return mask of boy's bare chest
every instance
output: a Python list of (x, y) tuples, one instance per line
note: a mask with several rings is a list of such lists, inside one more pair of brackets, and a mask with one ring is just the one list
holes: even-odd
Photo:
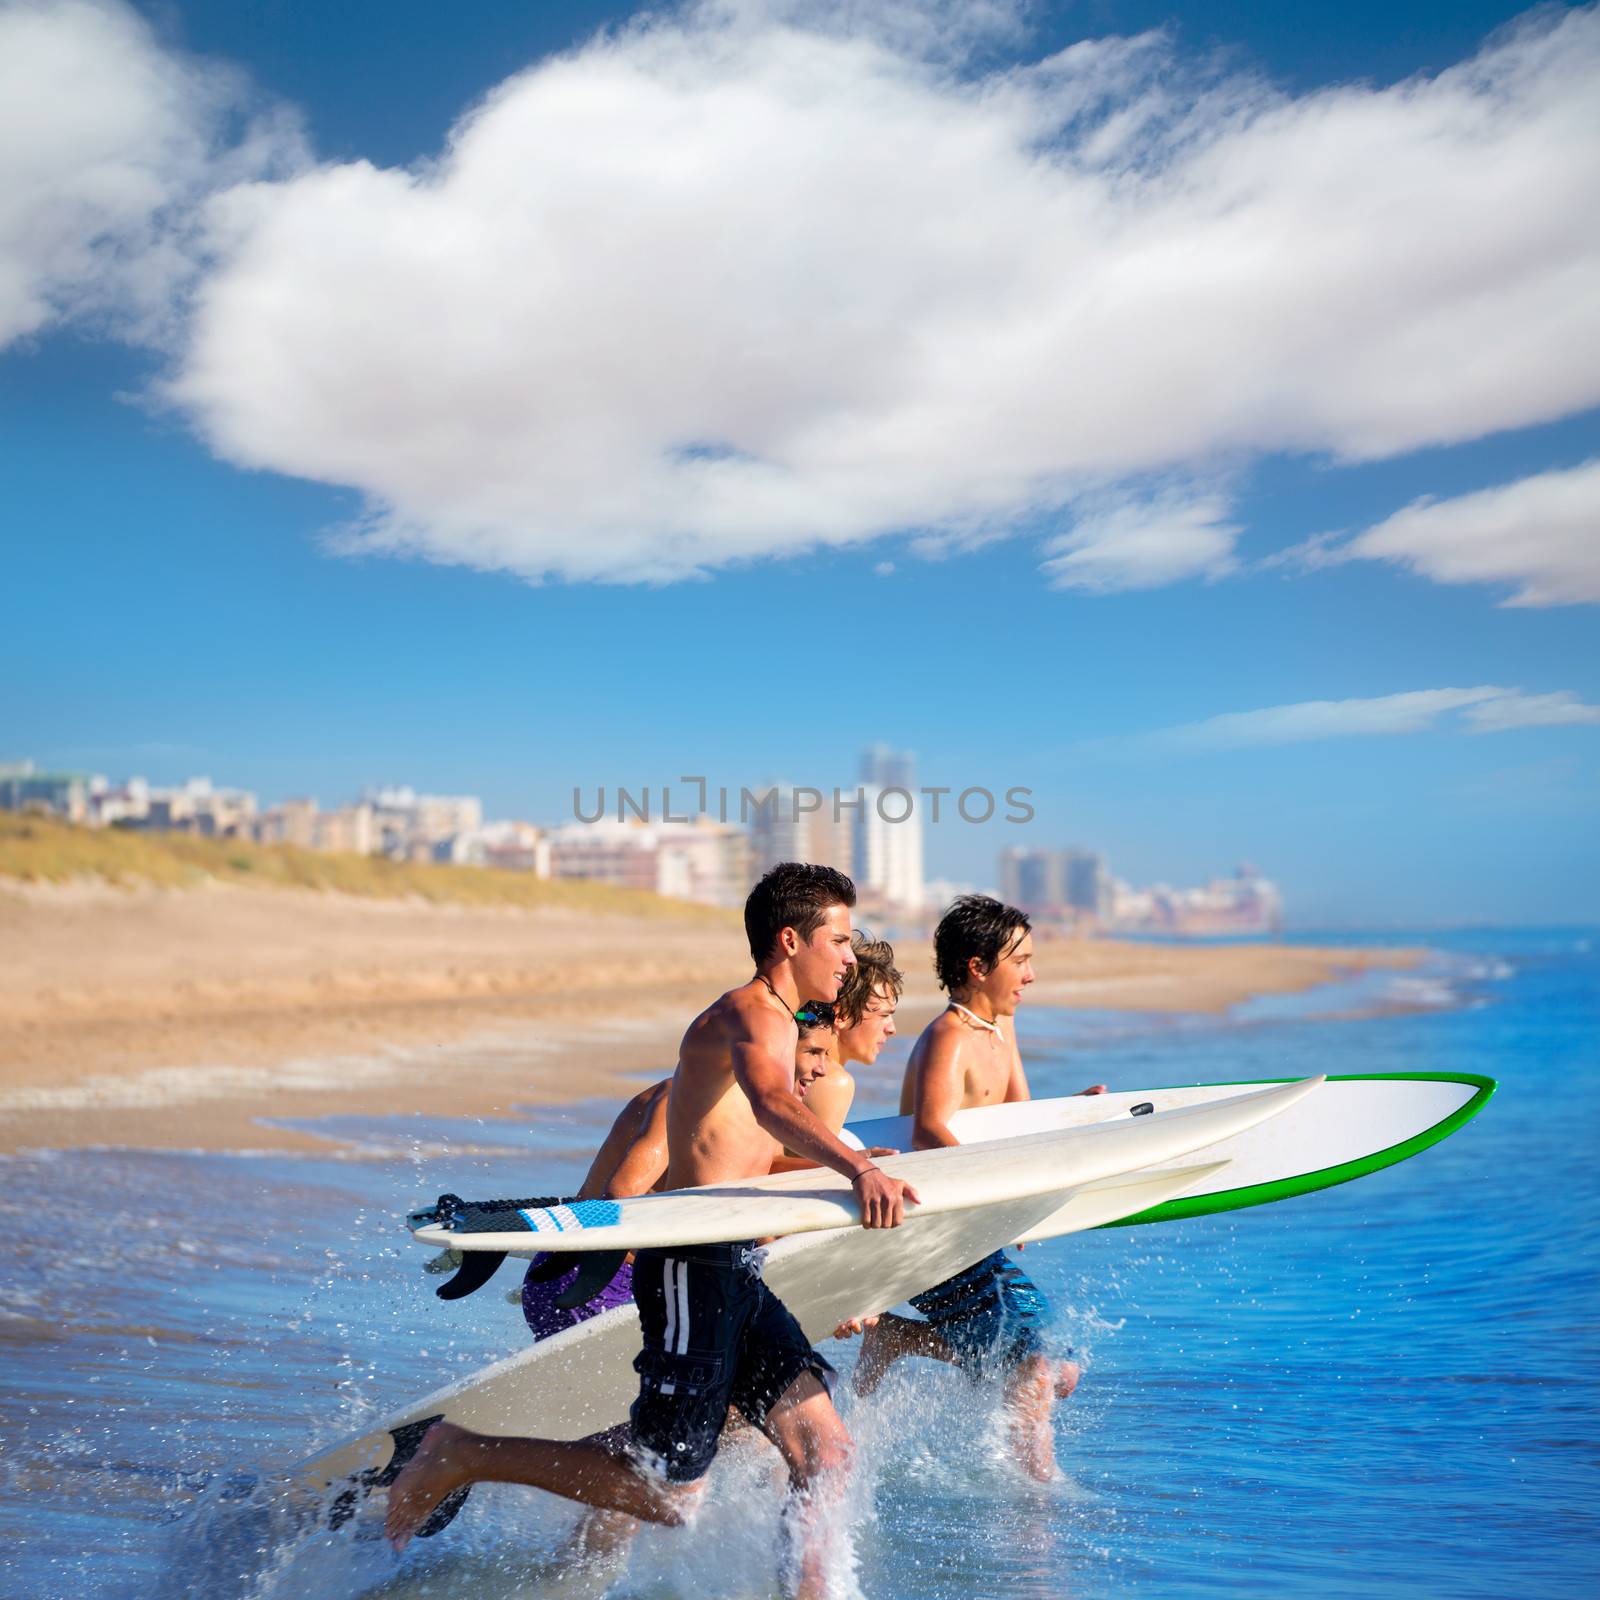
[(980, 1106), (999, 1102), (1004, 1099), (1010, 1079), (1012, 1061), (1010, 1047), (998, 1039), (976, 1047), (965, 1065), (963, 1107)]

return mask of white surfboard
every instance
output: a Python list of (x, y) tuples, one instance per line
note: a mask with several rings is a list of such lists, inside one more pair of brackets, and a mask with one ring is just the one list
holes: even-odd
[[(1037, 1192), (994, 1205), (941, 1212), (919, 1211), (894, 1230), (867, 1230), (855, 1225), (785, 1237), (771, 1247), (763, 1272), (765, 1281), (798, 1319), (809, 1338), (820, 1341), (847, 1319), (876, 1314), (958, 1272), (1049, 1217), (1058, 1234), (1098, 1226), (1130, 1212), (1147, 1208), (1215, 1177), (1219, 1164), (1208, 1162), (1154, 1174), (1118, 1174), (1070, 1191)], [(386, 1478), (397, 1448), (414, 1442), (440, 1418), (490, 1434), (566, 1439), (583, 1437), (623, 1421), (639, 1387), (632, 1363), (642, 1344), (637, 1311), (630, 1302), (579, 1324), (374, 1422), (370, 1427), (303, 1462), (295, 1471), (299, 1481), (320, 1493), (347, 1481), (353, 1485), (349, 1503)]]
[[(972, 1209), (1055, 1191), (1181, 1158), (1279, 1116), (1312, 1095), (1323, 1080), (1319, 1077), (1265, 1087), (1254, 1086), (1142, 1116), (1089, 1117), (1020, 1129), (1002, 1128), (956, 1147), (902, 1153), (879, 1161), (884, 1172), (912, 1183), (920, 1195), (917, 1214)], [(430, 1247), (530, 1257), (542, 1250), (585, 1251), (634, 1250), (779, 1236), (859, 1224), (860, 1214), (850, 1183), (842, 1174), (815, 1169), (618, 1200), (583, 1200), (498, 1214), (510, 1225), (494, 1231), (466, 1231), (431, 1222), (413, 1228), (413, 1237)]]
[[(1330, 1076), (1314, 1097), (1291, 1106), (1267, 1123), (1244, 1129), (1206, 1150), (1209, 1158), (1227, 1158), (1228, 1166), (1214, 1181), (1199, 1183), (1182, 1195), (1107, 1225), (1133, 1225), (1177, 1220), (1262, 1204), (1331, 1187), (1391, 1166), (1440, 1141), (1475, 1117), (1495, 1091), (1495, 1080), (1471, 1074), (1418, 1073)], [(1050, 1129), (1125, 1124), (1180, 1109), (1228, 1102), (1259, 1084), (1226, 1083), (1048, 1099), (957, 1111), (950, 1120), (952, 1131), (963, 1141), (991, 1141)], [(893, 1117), (851, 1122), (843, 1132), (848, 1143), (907, 1147), (913, 1142), (910, 1117)], [(1027, 1235), (1029, 1240), (1053, 1237), (1047, 1222)]]

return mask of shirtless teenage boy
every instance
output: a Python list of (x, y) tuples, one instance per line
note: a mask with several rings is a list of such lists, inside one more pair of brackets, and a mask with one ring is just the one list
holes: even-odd
[[(389, 1491), (388, 1533), (401, 1548), (437, 1502), (464, 1484), (481, 1481), (515, 1482), (656, 1522), (682, 1524), (694, 1500), (692, 1485), (709, 1468), (727, 1410), (734, 1405), (776, 1445), (789, 1468), (799, 1594), (815, 1594), (824, 1580), (823, 1516), (842, 1488), (851, 1444), (829, 1398), (830, 1369), (760, 1278), (757, 1251), (734, 1244), (638, 1252), (633, 1274), (645, 1345), (636, 1361), (641, 1389), (627, 1426), (576, 1443), (483, 1436), (448, 1424), (435, 1425)], [(896, 1227), (915, 1191), (831, 1134), (794, 1093), (797, 1006), (802, 999), (833, 1000), (852, 962), (849, 911), (856, 897), (849, 879), (829, 868), (785, 863), (768, 872), (746, 901), (745, 923), (758, 972), (695, 1019), (684, 1036), (668, 1105), (668, 1189), (764, 1175), (783, 1146), (849, 1177), (867, 1227)]]
[[(951, 996), (947, 1010), (926, 1027), (910, 1056), (902, 1094), (901, 1115), (913, 1115), (915, 1148), (957, 1145), (947, 1119), (963, 1108), (1028, 1100), (1031, 1096), (1010, 1022), (1033, 976), (1031, 927), (1025, 914), (984, 895), (958, 897), (935, 931), (935, 964), (939, 983)], [(1080, 1373), (1073, 1363), (1056, 1363), (1045, 1355), (1038, 1326), (1049, 1309), (1040, 1291), (1003, 1252), (998, 1252), (912, 1300), (927, 1322), (887, 1315), (867, 1331), (855, 1381), (859, 1393), (871, 1393), (892, 1361), (909, 1354), (955, 1362), (973, 1377), (1000, 1375), (1010, 1411), (1012, 1444), (1025, 1471), (1043, 1481), (1055, 1473), (1051, 1415), (1057, 1394), (1070, 1392)]]
[[(638, 1092), (623, 1106), (592, 1162), (575, 1197), (617, 1199), (641, 1195), (663, 1186), (668, 1162), (667, 1108), (672, 1079), (666, 1078)], [(794, 1091), (834, 1134), (842, 1128), (854, 1091), (854, 1082), (838, 1065), (842, 1050), (846, 1059), (875, 1060), (877, 1049), (861, 1054), (875, 1025), (882, 1042), (883, 1018), (858, 1017), (849, 1029), (835, 1022), (836, 1007), (815, 1001), (798, 1013)], [(576, 1264), (555, 1278), (540, 1273), (548, 1257), (535, 1256), (525, 1278), (522, 1296), (523, 1317), (538, 1340), (632, 1299), (632, 1260), (631, 1255), (603, 1290), (574, 1308), (563, 1308), (557, 1301), (577, 1277)], [(852, 968), (845, 989), (859, 988), (858, 970), (881, 977), (870, 952), (890, 948), (878, 942), (863, 943), (857, 933), (851, 941), (864, 968)], [(890, 966), (896, 997), (901, 976)], [(895, 1000), (888, 999), (890, 1019)], [(835, 1081), (844, 1079), (842, 1093)]]
[[(661, 1187), (668, 1161), (666, 1113), (671, 1080), (666, 1078), (635, 1095), (619, 1113), (579, 1189), (578, 1198), (623, 1198)], [(536, 1257), (522, 1287), (523, 1314), (536, 1339), (542, 1339), (632, 1298), (633, 1257), (629, 1256), (603, 1291), (576, 1307), (563, 1308), (556, 1297), (577, 1277), (576, 1265), (557, 1278), (540, 1277), (537, 1270), (545, 1257)], [(794, 1093), (803, 1100), (832, 1075), (836, 1038), (833, 1008), (822, 1002), (805, 1002), (796, 1016), (798, 1035), (795, 1057)], [(639, 1526), (636, 1519), (617, 1512), (587, 1506), (553, 1562), (558, 1569), (580, 1562), (620, 1558)], [(838, 1122), (826, 1111), (821, 1119), (836, 1133), (842, 1123), (845, 1108), (840, 1106)], [(779, 1160), (774, 1171), (788, 1164)]]

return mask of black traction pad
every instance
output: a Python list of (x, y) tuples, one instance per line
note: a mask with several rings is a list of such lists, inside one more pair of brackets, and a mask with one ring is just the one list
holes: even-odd
[(413, 1229), (428, 1225), (437, 1225), (455, 1233), (508, 1232), (534, 1232), (521, 1213), (524, 1209), (542, 1209), (571, 1203), (574, 1197), (540, 1196), (469, 1201), (451, 1193), (440, 1194), (434, 1206), (409, 1214), (408, 1223)]
[[(414, 1455), (429, 1429), (442, 1419), (442, 1413), (391, 1429), (394, 1447), (390, 1462), (382, 1469), (367, 1469), (349, 1479), (333, 1500), (328, 1513), (328, 1527), (336, 1530), (345, 1524), (373, 1491), (390, 1486)], [(455, 1491), (435, 1506), (415, 1533), (417, 1538), (430, 1538), (443, 1531), (461, 1511), (471, 1491), (471, 1484)]]

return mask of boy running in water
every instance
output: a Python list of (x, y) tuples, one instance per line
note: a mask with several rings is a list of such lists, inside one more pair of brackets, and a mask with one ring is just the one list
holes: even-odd
[[(959, 1144), (947, 1121), (958, 1109), (1028, 1100), (1030, 1094), (1011, 1023), (1026, 988), (1033, 982), (1031, 924), (1023, 912), (984, 895), (958, 897), (935, 931), (935, 965), (939, 984), (951, 996), (947, 1009), (924, 1030), (911, 1054), (902, 1091), (901, 1114), (914, 1117), (914, 1148), (925, 1149)], [(895, 1359), (916, 1354), (955, 1363), (972, 1377), (1000, 1376), (1011, 1416), (1011, 1438), (1019, 1463), (1033, 1477), (1047, 1481), (1055, 1472), (1052, 1414), (1055, 1399), (1071, 1393), (1081, 1374), (1075, 1363), (1054, 1361), (1045, 1355), (1039, 1328), (1049, 1311), (1045, 1297), (1004, 1251), (996, 1253), (911, 1301), (928, 1319), (926, 1323), (886, 1314), (866, 1333), (854, 1383), (859, 1394), (871, 1393)]]
[[(435, 1424), (390, 1489), (387, 1530), (400, 1549), (439, 1501), (462, 1486), (483, 1480), (519, 1483), (648, 1520), (679, 1525), (686, 1519), (730, 1408), (735, 1406), (777, 1446), (788, 1467), (792, 1489), (787, 1518), (795, 1549), (795, 1593), (819, 1596), (826, 1581), (826, 1519), (843, 1493), (851, 1444), (830, 1399), (831, 1367), (813, 1350), (790, 1313), (761, 1282), (758, 1251), (732, 1244), (638, 1252), (633, 1277), (645, 1344), (636, 1362), (641, 1387), (627, 1426), (576, 1443), (486, 1436), (446, 1423)], [(796, 1010), (802, 999), (834, 1000), (853, 962), (849, 910), (856, 896), (848, 878), (829, 868), (784, 863), (767, 874), (746, 900), (745, 921), (757, 974), (697, 1017), (684, 1036), (667, 1106), (669, 1189), (765, 1175), (784, 1146), (850, 1178), (866, 1227), (897, 1227), (915, 1190), (881, 1171), (868, 1153), (849, 1149), (795, 1095)]]
[[(667, 1103), (671, 1080), (666, 1078), (635, 1095), (618, 1115), (578, 1191), (578, 1198), (619, 1198), (646, 1193), (660, 1185), (667, 1168)], [(547, 1258), (542, 1254), (532, 1261), (522, 1289), (522, 1312), (536, 1340), (543, 1339), (632, 1299), (633, 1258), (631, 1253), (604, 1290), (575, 1307), (562, 1307), (557, 1300), (577, 1276), (577, 1265), (555, 1278), (541, 1277), (537, 1270)], [(796, 1050), (794, 1092), (802, 1100), (831, 1074), (836, 1040), (833, 1009), (822, 1002), (806, 1002), (797, 1015), (798, 1041)], [(637, 1530), (638, 1520), (623, 1513), (587, 1507), (556, 1558), (559, 1566), (598, 1558), (619, 1559)], [(838, 1122), (827, 1112), (821, 1118), (836, 1133), (842, 1124), (844, 1109), (840, 1106)], [(778, 1159), (773, 1170), (783, 1170), (787, 1158)]]
[[(667, 1107), (671, 1078), (647, 1087), (632, 1098), (619, 1113), (578, 1190), (576, 1199), (621, 1198), (641, 1195), (661, 1187), (667, 1168)], [(842, 1128), (855, 1086), (838, 1065), (842, 1033), (835, 1019), (836, 1008), (823, 1002), (808, 1002), (798, 1014), (794, 1091), (833, 1134)], [(537, 1341), (632, 1299), (632, 1254), (602, 1292), (572, 1308), (557, 1303), (578, 1275), (576, 1265), (552, 1279), (539, 1273), (549, 1256), (543, 1253), (533, 1258), (523, 1283), (522, 1302), (524, 1318)], [(772, 1170), (784, 1170), (786, 1165), (815, 1165), (778, 1158)], [(846, 1092), (834, 1092), (835, 1080), (844, 1077)]]

